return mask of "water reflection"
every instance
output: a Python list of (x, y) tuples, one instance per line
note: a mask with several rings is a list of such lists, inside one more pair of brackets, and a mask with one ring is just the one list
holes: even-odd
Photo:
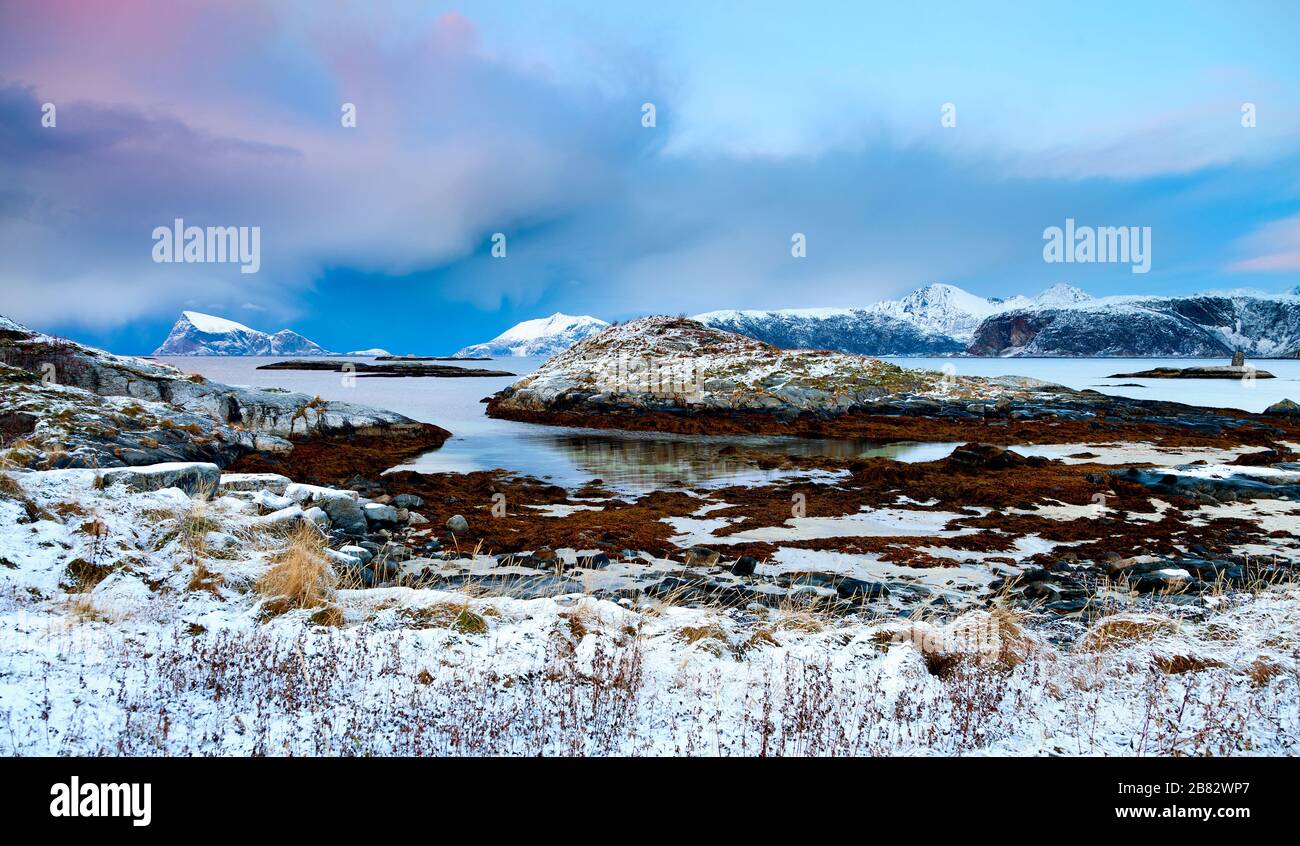
[(789, 437), (703, 436), (666, 435), (655, 433), (614, 433), (601, 430), (555, 429), (525, 425), (509, 443), (474, 439), (452, 439), (440, 450), (429, 453), (402, 468), (430, 472), (462, 472), (487, 469), (504, 469), (523, 475), (547, 478), (566, 487), (576, 487), (598, 477), (613, 489), (636, 493), (682, 485), (700, 487), (769, 482), (807, 473), (759, 467), (747, 449), (803, 457), (828, 457), (841, 460), (870, 457), (883, 457), (907, 462), (936, 460), (950, 454), (956, 443), (883, 442), (858, 439), (809, 439)]

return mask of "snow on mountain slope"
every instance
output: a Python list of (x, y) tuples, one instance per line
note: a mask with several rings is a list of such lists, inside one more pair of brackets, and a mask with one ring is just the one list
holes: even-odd
[(997, 313), (1018, 308), (1071, 304), (1090, 300), (1091, 296), (1076, 287), (1060, 282), (1032, 298), (1018, 295), (1005, 299), (984, 298), (949, 284), (938, 283), (925, 286), (898, 300), (879, 302), (869, 310), (906, 320), (927, 331), (942, 334), (969, 344), (980, 322)]
[(186, 310), (173, 326), (166, 340), (154, 351), (153, 355), (166, 356), (324, 355), (331, 353), (298, 333), (286, 329), (272, 334), (259, 331), (225, 318)]
[(861, 309), (791, 309), (768, 311), (718, 311), (701, 314), (692, 318), (707, 326), (732, 332), (786, 349), (824, 349), (861, 355), (937, 355), (962, 351), (964, 345), (950, 336), (928, 330), (900, 317)]
[(1019, 295), (1003, 300), (981, 297), (953, 285), (938, 283), (925, 286), (899, 299), (879, 302), (863, 309), (832, 308), (759, 311), (724, 310), (695, 315), (697, 321), (786, 348), (817, 348), (868, 355), (935, 355), (960, 352), (972, 341), (976, 330), (984, 320), (1003, 311), (1049, 305), (1077, 303), (1091, 299), (1086, 292), (1061, 283), (1032, 298)]
[(1289, 357), (1300, 354), (1300, 296), (1233, 292), (1182, 297), (1118, 296), (1072, 303), (1043, 305), (1000, 312), (985, 320), (978, 328), (967, 351), (972, 355), (1093, 356), (1178, 356), (1227, 357), (1239, 349), (1250, 356)]
[(898, 300), (880, 302), (870, 307), (871, 311), (908, 321), (925, 330), (940, 333), (959, 340), (967, 340), (981, 321), (998, 310), (999, 306), (986, 298), (975, 295), (955, 286), (946, 284), (932, 284), (923, 287)]
[(572, 316), (557, 312), (549, 317), (529, 320), (519, 323), (489, 341), (462, 348), (456, 355), (461, 356), (517, 357), (550, 355), (569, 348), (577, 342), (596, 334), (609, 325), (606, 321), (589, 316)]

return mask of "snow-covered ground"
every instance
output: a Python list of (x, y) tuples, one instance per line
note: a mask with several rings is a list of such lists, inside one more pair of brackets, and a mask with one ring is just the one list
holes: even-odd
[(999, 607), (935, 621), (861, 615), (822, 618), (796, 608), (680, 608), (653, 600), (609, 602), (578, 594), (528, 600), (399, 587), (335, 591), (329, 600), (342, 613), (325, 626), (311, 607), (273, 616), (254, 585), (286, 542), (242, 497), (195, 501), (175, 489), (138, 493), (96, 485), (94, 471), (11, 473), (0, 502), (0, 750), (3, 754), (788, 754), (1295, 754), (1300, 744), (1300, 589), (1290, 586), (1209, 599), (1208, 607), (1141, 606), (1094, 623), (1041, 620)]

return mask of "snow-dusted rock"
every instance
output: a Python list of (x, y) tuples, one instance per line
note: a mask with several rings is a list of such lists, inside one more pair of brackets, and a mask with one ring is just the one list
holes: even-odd
[[(290, 440), (354, 435), (381, 435), (429, 430), (428, 426), (393, 412), (346, 403), (330, 402), (292, 391), (223, 385), (154, 361), (116, 355), (58, 338), (52, 338), (7, 321), (0, 335), (0, 381), (0, 407), (6, 412), (30, 412), (31, 418), (52, 426), (52, 408), (59, 407), (86, 418), (77, 426), (68, 425), (70, 438), (87, 444), (88, 455), (65, 457), (75, 467), (109, 467), (202, 457), (226, 464), (248, 451), (286, 452), (292, 449)], [(148, 436), (128, 434), (147, 428)]]
[(258, 527), (277, 529), (281, 530), (290, 528), (304, 519), (304, 512), (300, 505), (295, 504), (274, 512), (255, 518), (254, 522)]
[(366, 513), (356, 497), (340, 497), (325, 497), (317, 500), (319, 507), (327, 513), (334, 527), (351, 535), (363, 535), (369, 528)]
[(265, 490), (283, 496), (291, 482), (289, 478), (279, 474), (269, 473), (223, 473), (220, 478), (220, 488), (221, 492), (236, 491), (250, 491)]
[(364, 504), (363, 509), (366, 521), (372, 526), (389, 526), (396, 525), (398, 521), (398, 510), (390, 505), (371, 502)]
[(284, 494), (294, 501), (301, 504), (310, 502), (317, 503), (327, 500), (348, 499), (356, 502), (359, 498), (358, 492), (352, 490), (327, 487), (302, 483), (291, 483), (286, 488)]
[(160, 464), (122, 468), (114, 468), (103, 471), (102, 480), (105, 486), (123, 482), (132, 491), (150, 491), (168, 488), (178, 488), (191, 495), (209, 495), (219, 488), (220, 471), (216, 464), (197, 462), (172, 462)]

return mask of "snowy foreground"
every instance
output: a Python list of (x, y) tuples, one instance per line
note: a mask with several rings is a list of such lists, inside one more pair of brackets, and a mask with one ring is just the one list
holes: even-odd
[(328, 584), (317, 607), (283, 608), (259, 585), (294, 538), (234, 497), (198, 501), (173, 488), (144, 493), (97, 487), (92, 470), (11, 474), (0, 502), (0, 752), (7, 755), (486, 754), (808, 755), (853, 754), (1296, 754), (1300, 746), (1300, 587), (1281, 586), (1208, 600), (1208, 606), (1145, 605), (1097, 622), (1041, 621), (1034, 615), (995, 608), (944, 620), (820, 616), (794, 608), (739, 610), (678, 607), (648, 600), (617, 603), (576, 595), (527, 600), (397, 587), (350, 590)]

